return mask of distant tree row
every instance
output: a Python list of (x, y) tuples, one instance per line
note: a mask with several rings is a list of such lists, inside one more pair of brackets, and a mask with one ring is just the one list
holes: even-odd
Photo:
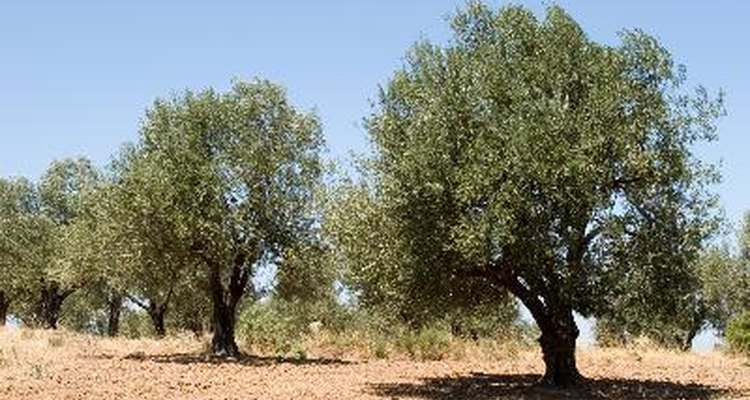
[(354, 179), (330, 180), (322, 155), (324, 147), (321, 123), (314, 114), (298, 111), (288, 101), (282, 88), (266, 81), (238, 82), (225, 94), (206, 89), (156, 101), (143, 120), (138, 141), (123, 148), (109, 167), (100, 172), (84, 158), (53, 163), (37, 184), (23, 179), (0, 179), (0, 313), (11, 313), (28, 325), (56, 328), (63, 302), (75, 292), (88, 292), (90, 307), (106, 314), (109, 334), (116, 335), (123, 304), (144, 309), (158, 335), (166, 334), (165, 316), (172, 312), (181, 329), (212, 331), (211, 349), (218, 355), (236, 355), (235, 328), (238, 308), (259, 298), (251, 282), (261, 269), (271, 266), (277, 270), (273, 295), (302, 303), (337, 302), (334, 285), (347, 287), (352, 307), (382, 311), (416, 328), (437, 319), (448, 321), (456, 334), (472, 335), (471, 318), (492, 318), (509, 325), (517, 318), (517, 300), (527, 308), (541, 331), (540, 342), (546, 367), (544, 382), (561, 387), (581, 382), (575, 359), (576, 326), (573, 311), (599, 320), (599, 332), (614, 337), (645, 334), (665, 343), (687, 346), (698, 331), (709, 325), (723, 331), (730, 316), (748, 308), (748, 223), (738, 258), (723, 250), (707, 250), (723, 224), (711, 186), (720, 179), (715, 169), (695, 158), (694, 144), (715, 140), (715, 120), (723, 114), (721, 96), (713, 97), (703, 88), (686, 88), (684, 71), (655, 39), (639, 31), (624, 32), (617, 47), (595, 43), (562, 8), (550, 6), (543, 21), (521, 6), (496, 10), (473, 2), (453, 18), (453, 40), (446, 46), (425, 42), (414, 45), (402, 67), (383, 88), (366, 125), (373, 147)]

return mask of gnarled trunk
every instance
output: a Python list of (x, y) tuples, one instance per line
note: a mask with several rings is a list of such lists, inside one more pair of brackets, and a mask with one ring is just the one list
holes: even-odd
[(574, 319), (572, 307), (565, 305), (558, 297), (546, 298), (515, 277), (506, 277), (502, 282), (511, 292), (518, 297), (531, 313), (541, 332), (539, 340), (545, 365), (545, 373), (542, 379), (541, 384), (559, 388), (569, 388), (580, 384), (584, 380), (577, 367), (575, 356), (576, 340), (580, 334)]
[(42, 325), (46, 329), (57, 329), (58, 319), (59, 321), (61, 307), (65, 299), (75, 291), (72, 289), (61, 291), (58, 283), (54, 281), (46, 282), (42, 281), (41, 299), (39, 305), (39, 315)]
[(0, 291), (0, 326), (5, 326), (6, 323), (7, 313), (10, 304), (10, 300), (6, 295), (4, 291)]
[(550, 313), (548, 317), (537, 321), (541, 331), (541, 336), (539, 340), (542, 349), (545, 366), (545, 373), (542, 379), (542, 384), (560, 388), (568, 388), (578, 385), (583, 379), (577, 367), (575, 358), (576, 340), (580, 334), (574, 320), (572, 310), (556, 310)]
[(212, 320), (213, 330), (213, 335), (211, 343), (212, 352), (217, 356), (234, 357), (240, 354), (234, 336), (234, 331), (236, 319), (236, 309), (245, 291), (250, 276), (250, 267), (247, 263), (247, 255), (240, 251), (235, 258), (228, 288), (224, 288), (221, 279), (221, 266), (214, 263), (209, 265), (210, 270), (209, 277), (209, 285), (213, 307), (213, 316)]
[(150, 303), (149, 307), (147, 310), (149, 316), (152, 322), (156, 336), (162, 338), (166, 335), (165, 322), (165, 316), (167, 308), (167, 305), (165, 304), (157, 306), (155, 303)]
[(238, 355), (239, 350), (234, 337), (235, 311), (222, 301), (218, 302), (214, 301), (213, 318), (213, 335), (211, 343), (211, 348), (213, 353), (220, 356), (228, 356), (233, 357)]
[(107, 303), (108, 313), (108, 317), (107, 334), (110, 338), (119, 335), (121, 310), (123, 301), (123, 296), (115, 294), (109, 297)]

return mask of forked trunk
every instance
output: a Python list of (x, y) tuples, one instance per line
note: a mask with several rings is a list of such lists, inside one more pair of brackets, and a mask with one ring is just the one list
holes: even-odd
[(61, 308), (64, 301), (69, 295), (73, 293), (72, 289), (61, 291), (58, 283), (53, 281), (46, 284), (43, 282), (39, 307), (39, 313), (43, 327), (47, 329), (57, 329), (57, 326), (60, 315)]
[(238, 252), (234, 260), (231, 275), (226, 289), (222, 283), (221, 274), (221, 265), (214, 262), (209, 262), (209, 287), (213, 309), (213, 316), (212, 321), (213, 335), (211, 346), (213, 354), (224, 357), (235, 357), (239, 355), (239, 350), (234, 337), (234, 333), (237, 307), (244, 294), (250, 275), (250, 267), (247, 263), (249, 257), (243, 252)]
[(558, 388), (569, 388), (582, 383), (583, 379), (577, 367), (575, 358), (576, 340), (579, 335), (579, 331), (573, 318), (572, 310), (559, 310), (544, 321), (537, 321), (542, 333), (539, 341), (542, 349), (545, 366), (545, 373), (542, 379), (542, 384)]
[(6, 296), (4, 291), (0, 291), (0, 326), (5, 326), (6, 322), (7, 314), (8, 308), (9, 310), (10, 301)]

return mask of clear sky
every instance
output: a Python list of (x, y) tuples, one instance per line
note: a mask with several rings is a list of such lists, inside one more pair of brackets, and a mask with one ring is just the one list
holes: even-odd
[[(317, 110), (324, 124), (331, 156), (344, 159), (350, 150), (363, 150), (366, 141), (361, 122), (377, 93), (377, 88), (399, 67), (409, 46), (421, 37), (444, 43), (450, 35), (445, 18), (464, 3), (460, 0), (380, 1), (321, 1), (311, 2), (278, 0), (273, 2), (223, 1), (129, 1), (125, 2), (75, 1), (10, 1), (0, 4), (0, 175), (38, 177), (51, 160), (84, 154), (103, 166), (122, 143), (136, 139), (140, 116), (156, 97), (186, 88), (228, 88), (231, 78), (265, 77), (284, 84), (296, 105)], [(658, 37), (680, 63), (687, 64), (690, 82), (726, 91), (728, 116), (720, 122), (720, 142), (700, 151), (709, 160), (723, 160), (724, 183), (717, 188), (731, 220), (737, 220), (750, 205), (750, 188), (744, 174), (750, 170), (750, 158), (745, 154), (750, 144), (744, 128), (750, 125), (750, 75), (748, 71), (750, 3), (737, 1), (558, 1), (575, 17), (594, 40), (615, 44), (618, 30), (638, 27)], [(521, 1), (541, 16), (546, 1)], [(496, 0), (489, 4), (505, 4)]]

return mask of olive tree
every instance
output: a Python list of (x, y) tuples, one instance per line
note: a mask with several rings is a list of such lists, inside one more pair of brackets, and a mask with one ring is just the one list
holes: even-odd
[(145, 149), (132, 146), (125, 146), (112, 168), (114, 176), (105, 201), (104, 217), (108, 222), (109, 239), (106, 244), (107, 252), (112, 253), (117, 262), (106, 267), (109, 284), (116, 289), (130, 302), (143, 309), (151, 320), (155, 334), (160, 338), (166, 334), (165, 318), (177, 290), (193, 291), (194, 281), (189, 279), (196, 264), (190, 256), (190, 244), (184, 237), (179, 217), (174, 214), (171, 191), (175, 188), (157, 177), (159, 166), (147, 158)]
[(421, 42), (410, 51), (404, 67), (396, 72), (384, 88), (367, 125), (375, 153), (369, 163), (374, 183), (373, 193), (397, 239), (398, 268), (384, 271), (417, 271), (417, 275), (394, 273), (425, 284), (410, 284), (409, 296), (434, 298), (451, 295), (456, 292), (434, 290), (433, 280), (480, 281), (507, 289), (529, 309), (541, 332), (540, 343), (546, 370), (542, 381), (557, 386), (570, 386), (582, 381), (575, 359), (575, 343), (579, 333), (572, 312), (594, 315), (618, 293), (618, 279), (636, 271), (645, 279), (668, 289), (697, 254), (700, 246), (716, 227), (710, 185), (717, 177), (713, 169), (696, 160), (691, 145), (715, 138), (714, 120), (723, 113), (720, 97), (714, 99), (703, 88), (686, 89), (683, 69), (675, 66), (669, 53), (655, 39), (639, 31), (623, 32), (618, 46), (603, 45), (589, 39), (576, 22), (559, 7), (550, 7), (541, 21), (525, 8), (510, 6), (497, 11), (474, 2), (453, 18), (453, 39), (447, 46)]
[(98, 172), (88, 160), (83, 158), (54, 161), (47, 169), (37, 185), (23, 184), (23, 194), (17, 200), (22, 212), (17, 215), (16, 225), (8, 227), (8, 236), (18, 233), (26, 239), (13, 242), (20, 246), (6, 255), (11, 257), (19, 251), (26, 254), (24, 258), (34, 262), (20, 262), (14, 267), (17, 273), (25, 277), (22, 292), (14, 308), (14, 314), (27, 324), (55, 329), (60, 315), (60, 311), (64, 300), (74, 292), (87, 284), (87, 279), (77, 281), (65, 279), (58, 274), (58, 267), (66, 258), (68, 249), (67, 238), (75, 229), (73, 227), (81, 214), (85, 212), (86, 206), (84, 200), (88, 193), (95, 189), (99, 178)]
[(50, 259), (51, 247), (49, 232), (52, 226), (49, 220), (41, 216), (38, 194), (31, 182), (24, 179), (0, 179), (0, 326), (5, 324), (7, 315), (12, 305), (17, 305), (18, 311), (24, 310), (23, 303), (28, 303), (36, 299), (38, 281)]
[(212, 351), (218, 355), (236, 355), (238, 350), (234, 337), (236, 310), (250, 288), (250, 280), (259, 265), (267, 263), (282, 263), (281, 255), (315, 227), (312, 198), (321, 173), (320, 152), (323, 144), (320, 126), (316, 116), (298, 111), (288, 102), (283, 88), (262, 80), (250, 82), (235, 82), (229, 92), (219, 93), (210, 89), (197, 93), (187, 92), (167, 100), (158, 100), (146, 114), (134, 164), (123, 179), (137, 182), (130, 187), (140, 208), (144, 226), (151, 234), (137, 238), (139, 247), (146, 246), (154, 251), (161, 251), (161, 262), (148, 267), (158, 269), (169, 263), (186, 268), (200, 268), (212, 303)]

